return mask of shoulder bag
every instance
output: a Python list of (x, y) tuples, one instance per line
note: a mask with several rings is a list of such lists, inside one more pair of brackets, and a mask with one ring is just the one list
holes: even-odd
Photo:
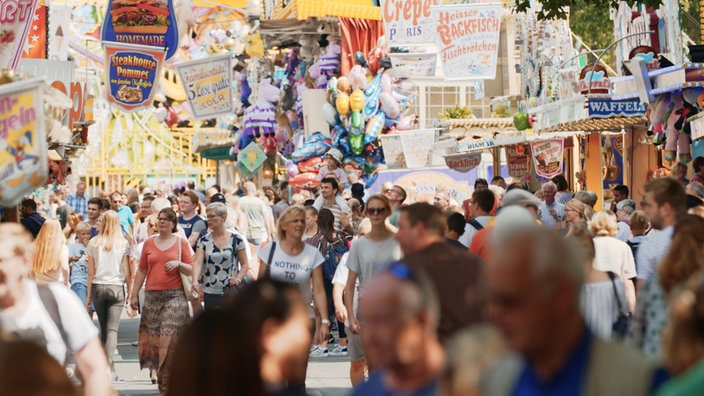
[[(187, 275), (181, 271), (181, 265), (179, 267), (179, 275), (181, 279), (183, 289), (185, 296), (188, 301), (197, 301), (199, 296), (197, 295), (199, 294), (192, 291), (192, 280), (191, 276)], [(179, 264), (189, 265), (182, 262), (182, 253), (181, 238), (177, 236), (178, 256), (178, 260)]]
[(619, 313), (617, 318), (612, 327), (612, 338), (615, 340), (623, 340), (626, 336), (628, 332), (630, 323), (631, 317), (630, 313), (626, 312), (623, 307), (615, 282), (615, 274), (609, 271), (607, 273), (611, 281)]
[(272, 240), (272, 246), (266, 264), (265, 274), (265, 278), (270, 278), (270, 274), (271, 270), (270, 271), (271, 264), (276, 246), (276, 242)]

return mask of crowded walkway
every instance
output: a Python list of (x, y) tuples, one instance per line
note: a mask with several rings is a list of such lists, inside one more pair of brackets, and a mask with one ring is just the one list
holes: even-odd
[[(21, 222), (0, 224), (0, 387), (14, 394), (96, 395), (123, 394), (204, 395), (569, 395), (696, 395), (702, 387), (704, 287), (704, 207), (698, 183), (686, 185), (666, 176), (642, 185), (643, 199), (636, 203), (628, 186), (614, 186), (613, 201), (596, 203), (593, 191), (569, 192), (561, 176), (537, 186), (495, 180), (476, 184), (471, 198), (459, 203), (440, 185), (431, 202), (411, 202), (403, 186), (385, 184), (377, 195), (360, 183), (344, 183), (332, 172), (321, 177), (318, 195), (286, 185), (192, 186), (188, 189), (157, 185), (124, 191), (94, 191), (90, 198), (83, 182), (76, 186), (82, 200), (75, 200), (73, 191), (56, 190), (52, 209), (28, 197), (21, 203)], [(336, 162), (334, 151), (327, 162)]]

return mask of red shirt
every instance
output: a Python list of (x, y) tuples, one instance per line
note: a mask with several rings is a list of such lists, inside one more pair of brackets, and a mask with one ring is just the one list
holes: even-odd
[(178, 243), (181, 243), (181, 262), (192, 265), (193, 258), (189, 244), (187, 240), (177, 236), (177, 243), (174, 242), (171, 247), (163, 251), (158, 248), (155, 242), (156, 238), (150, 238), (145, 241), (140, 259), (139, 268), (147, 273), (146, 280), (146, 291), (167, 290), (180, 289), (183, 287), (178, 270), (168, 272), (165, 267), (166, 263), (172, 260), (178, 260)]

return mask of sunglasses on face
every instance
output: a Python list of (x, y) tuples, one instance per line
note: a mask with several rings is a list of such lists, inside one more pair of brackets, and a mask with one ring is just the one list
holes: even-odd
[(158, 218), (157, 220), (160, 222), (168, 222), (166, 221), (170, 222), (172, 220), (168, 218)]
[(367, 208), (367, 211), (369, 215), (380, 215), (385, 213), (386, 212), (386, 208)]

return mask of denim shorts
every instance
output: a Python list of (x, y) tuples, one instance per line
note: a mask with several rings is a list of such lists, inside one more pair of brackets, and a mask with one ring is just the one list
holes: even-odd
[[(80, 283), (75, 283), (71, 285), (71, 289), (79, 298), (83, 306), (85, 306), (87, 298), (87, 285)], [(94, 306), (95, 305), (91, 304), (91, 310), (95, 310)]]

